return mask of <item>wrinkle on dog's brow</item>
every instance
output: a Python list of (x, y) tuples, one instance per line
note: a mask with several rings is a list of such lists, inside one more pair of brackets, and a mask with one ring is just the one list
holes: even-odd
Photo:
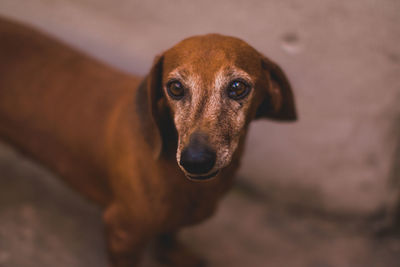
[[(167, 79), (168, 80), (176, 79), (184, 83), (184, 85), (189, 86), (189, 87), (193, 84), (190, 84), (191, 79), (190, 78), (191, 75), (190, 72), (186, 66), (181, 66), (173, 70), (168, 74)], [(189, 85), (188, 83), (189, 81)]]

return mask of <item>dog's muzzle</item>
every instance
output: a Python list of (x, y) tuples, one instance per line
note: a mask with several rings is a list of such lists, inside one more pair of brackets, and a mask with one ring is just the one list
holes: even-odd
[(196, 180), (205, 180), (213, 177), (219, 172), (217, 171), (210, 174), (209, 173), (213, 168), (215, 164), (216, 160), (216, 153), (213, 149), (208, 146), (207, 141), (207, 136), (203, 134), (199, 133), (194, 133), (190, 138), (189, 145), (182, 150), (179, 164), (181, 165), (188, 174), (189, 178)]

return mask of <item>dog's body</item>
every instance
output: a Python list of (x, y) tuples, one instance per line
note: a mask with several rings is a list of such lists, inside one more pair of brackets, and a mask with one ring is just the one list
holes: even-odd
[[(62, 177), (74, 188), (104, 207), (104, 219), (107, 229), (109, 251), (114, 266), (132, 266), (139, 260), (141, 252), (150, 238), (159, 239), (161, 258), (174, 266), (196, 266), (188, 255), (175, 253), (181, 249), (174, 240), (174, 235), (181, 227), (199, 222), (210, 216), (216, 208), (217, 201), (230, 187), (242, 153), (248, 124), (252, 118), (266, 116), (274, 119), (295, 120), (294, 106), (289, 84), (280, 69), (264, 57), (263, 62), (271, 68), (271, 79), (267, 74), (262, 81), (255, 80), (260, 73), (249, 62), (243, 65), (242, 72), (250, 73), (236, 81), (234, 94), (248, 90), (243, 99), (233, 100), (212, 92), (197, 97), (194, 88), (199, 92), (221, 67), (218, 62), (226, 62), (227, 56), (215, 54), (211, 56), (217, 64), (199, 60), (189, 51), (201, 51), (206, 45), (209, 52), (218, 48), (206, 44), (215, 43), (234, 53), (236, 48), (240, 50), (244, 43), (233, 38), (211, 35), (189, 39), (169, 50), (157, 59), (149, 75), (144, 79), (124, 74), (85, 56), (33, 30), (10, 22), (0, 21), (0, 136), (50, 168)], [(222, 71), (217, 83), (209, 88), (226, 87)], [(256, 51), (247, 48), (246, 60), (253, 60)], [(239, 75), (225, 64), (222, 70), (228, 69), (230, 75)], [(269, 87), (271, 91), (258, 92), (261, 86)], [(264, 99), (268, 93), (271, 107), (267, 106)], [(238, 116), (231, 120), (217, 114)], [(197, 72), (198, 76), (191, 76), (191, 71)], [(194, 116), (187, 115), (189, 109)], [(207, 53), (199, 56), (207, 58)], [(220, 107), (216, 103), (224, 102)], [(206, 180), (198, 182), (192, 180)]]

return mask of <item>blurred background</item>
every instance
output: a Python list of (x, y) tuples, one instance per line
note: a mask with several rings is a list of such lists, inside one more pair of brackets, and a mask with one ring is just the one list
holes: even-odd
[[(399, 218), (400, 186), (400, 0), (353, 0), (347, 1), (321, 0), (223, 0), (219, 1), (103, 0), (0, 0), (0, 15), (30, 24), (97, 58), (129, 73), (146, 74), (154, 57), (184, 38), (193, 35), (214, 32), (239, 37), (278, 63), (284, 69), (293, 85), (300, 120), (292, 124), (258, 120), (252, 124), (237, 184), (221, 204), (216, 216), (204, 224), (185, 230), (182, 237), (185, 242), (208, 259), (210, 266), (281, 266), (286, 267), (399, 266), (400, 258)], [(0, 266), (106, 266), (106, 259), (100, 210), (72, 191), (43, 168), (26, 159), (5, 144), (0, 145)], [(144, 266), (156, 266), (148, 256)]]

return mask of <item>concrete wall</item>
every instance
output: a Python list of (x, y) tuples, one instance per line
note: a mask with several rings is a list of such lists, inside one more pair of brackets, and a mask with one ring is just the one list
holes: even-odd
[(153, 57), (183, 38), (191, 35), (212, 32), (234, 35), (243, 39), (279, 63), (287, 73), (294, 87), (300, 120), (294, 124), (282, 124), (265, 121), (253, 123), (248, 141), (247, 152), (239, 175), (242, 182), (248, 183), (275, 201), (341, 213), (366, 215), (392, 204), (398, 192), (395, 181), (399, 177), (395, 170), (400, 165), (399, 156), (400, 116), (400, 15), (400, 2), (396, 0), (310, 1), (285, 0), (159, 1), (155, 0), (137, 1), (120, 0), (116, 1), (96, 0), (0, 0), (0, 14), (33, 24), (94, 56), (130, 72), (144, 74), (149, 68)]

